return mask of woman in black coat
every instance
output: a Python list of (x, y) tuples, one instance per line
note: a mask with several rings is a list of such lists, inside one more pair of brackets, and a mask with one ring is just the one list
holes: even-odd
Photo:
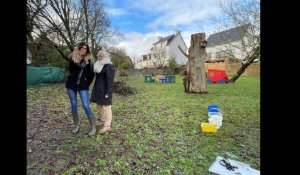
[(113, 88), (114, 78), (115, 74), (114, 67), (107, 52), (103, 50), (99, 51), (97, 55), (98, 59), (94, 65), (94, 71), (96, 74), (96, 78), (92, 92), (90, 101), (94, 103), (96, 103), (101, 115), (101, 122), (103, 126), (99, 131), (100, 135), (106, 132), (111, 130), (112, 112), (111, 108), (112, 102)]
[(70, 57), (63, 57), (69, 61), (69, 70), (70, 74), (67, 79), (65, 86), (70, 99), (71, 105), (71, 111), (75, 127), (72, 131), (74, 134), (79, 132), (79, 128), (80, 128), (78, 115), (77, 104), (77, 93), (79, 93), (82, 103), (84, 110), (88, 117), (90, 125), (90, 132), (87, 134), (90, 136), (94, 135), (96, 131), (96, 120), (92, 110), (89, 105), (89, 87), (92, 82), (94, 77), (92, 57), (89, 47), (85, 42), (80, 42), (75, 48)]

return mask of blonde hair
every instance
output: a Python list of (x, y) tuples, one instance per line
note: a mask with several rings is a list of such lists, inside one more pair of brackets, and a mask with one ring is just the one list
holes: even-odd
[(79, 63), (82, 58), (82, 55), (80, 53), (80, 48), (81, 50), (82, 46), (86, 46), (87, 48), (86, 53), (83, 57), (85, 62), (86, 61), (87, 62), (89, 60), (93, 61), (93, 57), (91, 53), (88, 45), (84, 42), (80, 42), (74, 49), (74, 50), (71, 55), (72, 59), (75, 63)]

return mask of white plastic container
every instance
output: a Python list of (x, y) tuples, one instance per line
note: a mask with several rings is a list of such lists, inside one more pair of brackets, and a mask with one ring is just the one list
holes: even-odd
[(217, 117), (222, 118), (222, 113), (220, 112), (208, 112), (208, 116), (211, 117)]
[(222, 113), (220, 112), (209, 112), (209, 120), (208, 118), (209, 122), (209, 123), (213, 123), (217, 124), (217, 129), (219, 129), (222, 125), (222, 119), (223, 121)]
[(214, 118), (212, 117), (208, 119), (210, 124), (211, 123), (212, 123), (217, 125), (217, 129), (219, 129), (222, 125), (222, 119), (218, 118)]

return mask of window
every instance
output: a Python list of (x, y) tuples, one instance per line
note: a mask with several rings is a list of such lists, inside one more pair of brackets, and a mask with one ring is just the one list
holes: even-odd
[(143, 61), (147, 60), (147, 55), (143, 55)]

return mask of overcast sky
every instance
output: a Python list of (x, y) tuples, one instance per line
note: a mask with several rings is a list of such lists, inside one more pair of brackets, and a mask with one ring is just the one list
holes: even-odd
[(188, 47), (190, 46), (190, 38), (192, 33), (205, 32), (206, 34), (206, 38), (214, 31), (214, 27), (208, 18), (208, 15), (219, 15), (219, 10), (217, 6), (216, 0), (103, 0), (113, 27), (117, 27), (120, 32), (124, 34), (124, 37), (121, 41), (118, 46), (123, 47), (131, 58), (140, 58), (142, 54), (147, 54), (154, 43), (158, 40), (158, 36), (163, 36), (163, 37), (174, 34), (176, 29), (179, 29)]

